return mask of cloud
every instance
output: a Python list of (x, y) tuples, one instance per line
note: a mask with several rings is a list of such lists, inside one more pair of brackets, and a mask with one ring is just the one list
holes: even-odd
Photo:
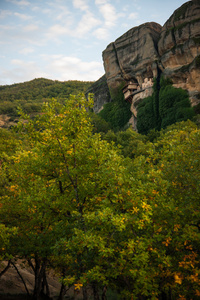
[(95, 3), (101, 16), (102, 16), (103, 20), (100, 27), (95, 30), (94, 30), (93, 34), (97, 39), (101, 40), (105, 40), (109, 39), (110, 33), (112, 29), (116, 26), (118, 18), (122, 17), (122, 14), (117, 12), (114, 6), (110, 4), (108, 0), (95, 0)]
[(17, 12), (15, 12), (14, 15), (15, 16), (19, 18), (24, 21), (32, 19), (32, 17), (28, 15), (19, 13)]
[(135, 20), (139, 18), (139, 16), (137, 12), (134, 12), (128, 15), (128, 19), (130, 19)]
[(109, 33), (108, 29), (107, 29), (103, 27), (101, 28), (99, 28), (93, 32), (93, 35), (97, 38), (101, 40), (107, 40), (109, 37)]
[(45, 70), (50, 73), (49, 76), (48, 78), (52, 77), (50, 74), (51, 74), (51, 70), (54, 70), (54, 74), (58, 74), (57, 75), (56, 79), (59, 80), (63, 81), (68, 80), (74, 80), (74, 79), (78, 80), (91, 81), (96, 80), (103, 75), (104, 71), (103, 70), (102, 63), (97, 61), (83, 61), (79, 58), (74, 56), (54, 55), (49, 55), (44, 57), (46, 61), (46, 66)]
[(11, 65), (9, 69), (7, 68), (3, 68), (2, 66), (0, 73), (0, 84), (4, 85), (5, 84), (11, 84), (15, 83), (28, 81), (33, 79), (43, 77), (48, 78), (49, 74), (42, 70), (35, 62), (29, 61), (27, 62), (22, 60), (16, 59), (11, 60)]
[(30, 2), (25, 0), (5, 0), (8, 2), (12, 3), (16, 5), (22, 6), (26, 6), (30, 5)]
[(78, 39), (82, 39), (87, 37), (89, 33), (93, 31), (97, 26), (101, 24), (100, 20), (97, 19), (92, 13), (88, 11), (89, 12), (84, 13), (82, 17), (76, 26), (74, 26), (74, 21), (70, 18), (66, 19), (65, 23), (63, 24), (58, 23), (50, 27), (46, 36), (50, 39), (58, 40), (58, 37), (66, 35)]
[(10, 69), (1, 67), (0, 74), (0, 84), (11, 84), (15, 82), (23, 82), (37, 78), (43, 77), (48, 79), (64, 81), (71, 80), (92, 81), (96, 80), (101, 77), (104, 73), (103, 67), (101, 62), (95, 61), (84, 61), (79, 58), (74, 56), (54, 55), (47, 55), (45, 54), (41, 56), (42, 60), (42, 65), (33, 61), (27, 61), (20, 59), (15, 59), (11, 60)]
[(67, 26), (62, 25), (58, 24), (54, 24), (56, 25), (51, 26), (48, 31), (47, 34), (47, 38), (57, 40), (59, 36), (64, 35), (71, 35), (71, 31), (69, 27)]
[(18, 52), (21, 54), (22, 54), (26, 55), (34, 52), (35, 50), (34, 49), (30, 47), (27, 47), (22, 49)]
[(85, 11), (88, 11), (89, 8), (86, 1), (84, 0), (73, 0), (73, 6), (78, 9)]
[(12, 15), (12, 11), (6, 10), (2, 10), (1, 8), (0, 13), (0, 19), (3, 19), (7, 17)]
[(92, 13), (88, 12), (87, 12), (82, 18), (79, 23), (76, 29), (75, 30), (75, 35), (78, 35), (79, 39), (81, 37), (85, 37), (85, 35), (95, 28), (95, 27), (101, 23)]
[(106, 0), (95, 0), (95, 4), (98, 5), (102, 5), (108, 3), (108, 1)]
[(41, 30), (40, 27), (34, 24), (30, 24), (26, 26), (25, 26), (22, 28), (24, 32), (30, 32), (37, 31)]
[(115, 7), (112, 5), (108, 3), (102, 5), (100, 5), (99, 9), (101, 14), (102, 14), (105, 21), (105, 26), (108, 27), (112, 27), (116, 25), (116, 22), (118, 17), (116, 13)]

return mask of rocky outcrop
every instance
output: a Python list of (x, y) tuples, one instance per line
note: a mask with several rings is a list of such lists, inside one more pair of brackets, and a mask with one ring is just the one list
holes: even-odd
[(195, 94), (200, 94), (200, 1), (189, 1), (176, 10), (163, 26), (158, 44), (158, 51), (160, 58), (160, 62), (159, 66), (165, 76), (171, 77), (175, 87), (180, 87), (189, 91), (191, 101), (193, 105), (197, 104), (197, 97), (195, 101)]
[[(192, 105), (197, 105), (200, 101), (200, 0), (195, 0), (187, 2), (177, 9), (166, 22), (163, 27), (155, 22), (146, 23), (131, 29), (120, 37), (114, 42), (110, 43), (103, 52), (103, 60), (107, 84), (110, 91), (129, 82), (138, 86), (133, 94), (131, 110), (136, 119), (137, 109), (137, 105), (143, 98), (152, 93), (151, 82), (154, 77), (158, 77), (162, 74), (166, 77), (170, 77), (175, 87), (179, 87), (188, 90)], [(106, 87), (106, 96), (102, 89), (96, 90), (94, 100), (98, 102), (96, 112), (106, 102), (110, 101), (108, 94), (108, 90)], [(101, 97), (102, 91), (104, 95)]]
[(90, 95), (90, 93), (94, 95), (94, 104), (93, 109), (95, 113), (97, 113), (102, 109), (104, 104), (110, 102), (111, 100), (111, 99), (108, 86), (106, 79), (106, 76), (104, 75), (98, 80), (87, 90), (86, 96), (87, 98), (89, 93)]
[(160, 34), (162, 27), (156, 23), (152, 22), (150, 23), (146, 23), (139, 26), (131, 29), (119, 38), (114, 42), (108, 45), (106, 49), (103, 52), (103, 58), (107, 81), (109, 88), (114, 89), (122, 83), (130, 80), (137, 83), (141, 86), (145, 78), (152, 78), (157, 76), (157, 64), (156, 62), (158, 59), (157, 45)]

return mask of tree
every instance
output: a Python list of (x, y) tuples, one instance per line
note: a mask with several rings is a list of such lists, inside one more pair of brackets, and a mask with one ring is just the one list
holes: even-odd
[(155, 185), (152, 217), (153, 223), (149, 249), (152, 256), (151, 263), (156, 267), (158, 276), (157, 279), (160, 278), (159, 286), (167, 300), (173, 298), (178, 299), (198, 299), (200, 287), (199, 272), (199, 236), (200, 238), (199, 223), (200, 218), (199, 209), (199, 198), (200, 194), (199, 177), (199, 143), (200, 133), (195, 124), (190, 121), (174, 124), (163, 131), (155, 144), (155, 151), (148, 160), (151, 165), (151, 177), (148, 178), (153, 181)]
[[(92, 282), (93, 286), (99, 282), (104, 285), (108, 282), (108, 277), (100, 266), (105, 251), (109, 251), (109, 244), (114, 241), (110, 237), (123, 226), (124, 218), (120, 201), (124, 202), (122, 195), (127, 192), (120, 192), (123, 179), (124, 168), (122, 163), (123, 159), (118, 154), (113, 145), (101, 140), (100, 135), (92, 133), (93, 128), (88, 119), (87, 107), (91, 105), (90, 101), (86, 101), (83, 96), (71, 96), (62, 107), (55, 99), (45, 106), (44, 114), (32, 120), (21, 112), (23, 118), (29, 121), (20, 123), (18, 127), (24, 137), (24, 144), (18, 152), (10, 158), (4, 169), (9, 179), (7, 183), (7, 193), (2, 198), (1, 221), (8, 226), (18, 226), (18, 236), (12, 240), (12, 248), (13, 254), (27, 259), (35, 274), (35, 283), (34, 296), (37, 300), (44, 291), (49, 296), (46, 275), (46, 269), (48, 265), (56, 262), (64, 276), (64, 284), (70, 285), (74, 284), (78, 287), (82, 286), (85, 293), (85, 286)], [(98, 225), (102, 222), (106, 223), (105, 229)], [(98, 259), (101, 255), (100, 263)]]

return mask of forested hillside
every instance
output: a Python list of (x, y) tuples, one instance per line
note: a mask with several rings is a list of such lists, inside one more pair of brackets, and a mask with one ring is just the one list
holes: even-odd
[(71, 94), (77, 94), (81, 92), (85, 92), (92, 83), (93, 82), (73, 81), (65, 81), (63, 82), (59, 81), (55, 81), (43, 78), (39, 78), (27, 82), (10, 85), (0, 86), (0, 114), (7, 114), (11, 116), (17, 116), (17, 107), (21, 106), (26, 113), (33, 113), (41, 111), (42, 103), (48, 101), (54, 97), (61, 101), (66, 98)]

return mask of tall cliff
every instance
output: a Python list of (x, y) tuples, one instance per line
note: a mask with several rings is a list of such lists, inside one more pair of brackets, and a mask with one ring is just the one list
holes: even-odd
[(138, 83), (140, 86), (144, 82), (144, 78), (149, 77), (157, 77), (157, 64), (156, 62), (158, 59), (157, 43), (162, 29), (161, 25), (151, 22), (153, 23), (146, 23), (139, 26), (131, 29), (108, 46), (103, 52), (103, 57), (104, 65), (107, 81), (109, 88), (113, 89), (117, 87), (121, 82), (131, 80)]
[[(137, 104), (144, 98), (152, 94), (152, 78), (158, 78), (162, 74), (167, 77), (171, 78), (175, 87), (181, 87), (188, 90), (192, 105), (197, 105), (200, 101), (200, 0), (193, 0), (186, 3), (179, 7), (166, 22), (163, 27), (155, 22), (146, 23), (131, 29), (120, 37), (114, 42), (110, 43), (103, 52), (103, 60), (107, 84), (110, 91), (130, 81), (136, 85), (137, 89), (132, 98), (132, 104), (131, 109), (135, 118), (137, 114)], [(110, 98), (105, 99), (101, 91), (96, 90), (95, 101), (101, 101), (101, 108), (103, 103), (110, 101)]]
[(200, 91), (200, 0), (188, 1), (175, 11), (163, 26), (158, 44), (158, 50), (160, 58), (159, 65), (164, 75), (170, 77), (176, 87), (181, 87), (189, 91), (191, 101), (194, 106), (199, 102), (198, 96)]

